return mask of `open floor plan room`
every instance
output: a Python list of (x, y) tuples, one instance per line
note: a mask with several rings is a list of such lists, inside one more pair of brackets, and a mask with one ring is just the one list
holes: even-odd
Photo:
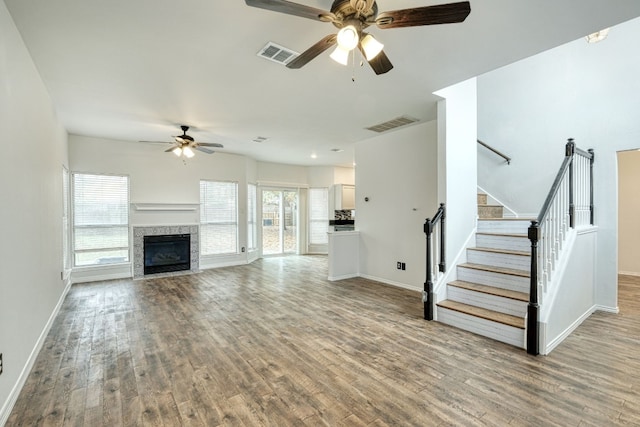
[(326, 279), (326, 256), (295, 256), (261, 259), (249, 265), (207, 270), (197, 274), (137, 280), (130, 279), (73, 285), (8, 420), (7, 426), (63, 425), (76, 426), (116, 425), (285, 426), (401, 426), (475, 425), (568, 426), (640, 425), (640, 359), (638, 353), (640, 330), (640, 305), (637, 292), (640, 277), (620, 276), (619, 291), (620, 314), (596, 312), (548, 356), (532, 357), (518, 348), (422, 318), (421, 294), (360, 278), (331, 282)]

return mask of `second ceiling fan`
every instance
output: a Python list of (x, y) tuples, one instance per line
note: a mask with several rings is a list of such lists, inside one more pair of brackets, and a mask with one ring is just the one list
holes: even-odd
[(337, 34), (329, 34), (290, 62), (286, 66), (293, 69), (301, 68), (326, 50), (337, 44), (336, 48), (331, 55), (332, 59), (346, 66), (350, 52), (357, 47), (366, 59), (376, 74), (383, 74), (391, 70), (393, 66), (383, 50), (383, 45), (372, 36), (364, 31), (368, 26), (375, 25), (381, 29), (454, 23), (463, 22), (470, 13), (470, 5), (468, 1), (398, 10), (379, 13), (375, 0), (335, 0), (329, 12), (312, 7), (284, 0), (245, 0), (246, 5), (320, 21), (333, 23), (339, 30)]

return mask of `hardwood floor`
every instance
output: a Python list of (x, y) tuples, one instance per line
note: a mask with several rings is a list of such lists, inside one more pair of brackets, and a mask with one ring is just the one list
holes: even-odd
[(111, 281), (73, 286), (8, 420), (8, 426), (64, 425), (73, 426), (163, 425), (168, 426), (429, 426), (450, 425), (583, 426), (640, 425), (640, 278), (620, 277), (620, 314), (596, 313), (548, 356), (532, 357), (523, 350), (441, 324), (423, 320), (420, 294), (361, 279), (327, 282), (325, 256), (266, 258), (250, 265), (210, 270), (198, 274), (156, 279)]

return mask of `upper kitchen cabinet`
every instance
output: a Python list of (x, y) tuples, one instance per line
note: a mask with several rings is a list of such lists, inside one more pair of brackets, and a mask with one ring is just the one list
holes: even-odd
[(355, 210), (355, 185), (339, 184), (334, 185), (335, 206), (335, 210)]

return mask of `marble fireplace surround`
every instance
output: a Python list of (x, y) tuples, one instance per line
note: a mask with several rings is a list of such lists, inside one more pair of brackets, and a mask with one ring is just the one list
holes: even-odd
[[(151, 277), (183, 274), (191, 272), (192, 273), (199, 271), (199, 225), (154, 225), (152, 226), (133, 226), (133, 278), (136, 279), (147, 277)], [(190, 269), (171, 273), (148, 274), (144, 275), (144, 236), (157, 235), (171, 235), (174, 234), (190, 234)]]

